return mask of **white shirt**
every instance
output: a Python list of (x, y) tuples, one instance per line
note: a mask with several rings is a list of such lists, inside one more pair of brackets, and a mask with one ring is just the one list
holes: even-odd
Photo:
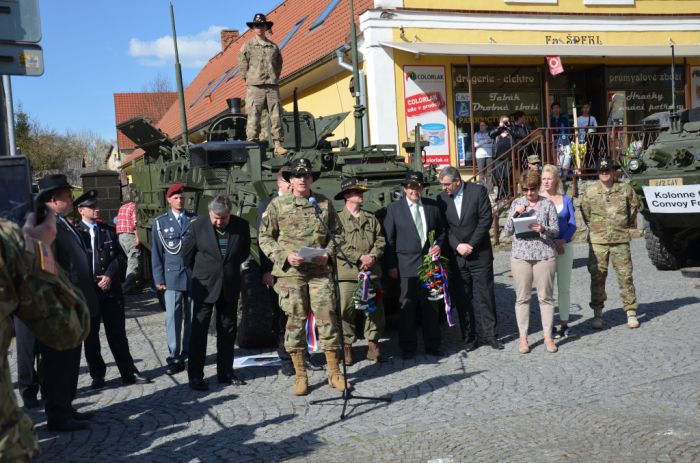
[(89, 228), (89, 232), (91, 241), (91, 248), (93, 256), (92, 262), (92, 266), (93, 274), (96, 274), (95, 262), (96, 262), (95, 256), (97, 252), (96, 247), (96, 235), (97, 223), (89, 223), (82, 219), (83, 224)]
[(461, 184), (460, 188), (458, 192), (454, 194), (453, 198), (454, 204), (456, 208), (458, 217), (459, 218), (461, 219), (461, 211), (464, 189), (464, 181), (462, 181)]
[[(418, 205), (423, 225), (423, 235), (427, 240), (427, 228), (426, 230), (427, 223), (424, 208), (422, 201), (418, 201)], [(408, 204), (412, 219), (414, 218), (415, 204), (417, 204), (413, 202), (406, 196), (407, 205)], [(415, 224), (415, 218), (414, 221)]]

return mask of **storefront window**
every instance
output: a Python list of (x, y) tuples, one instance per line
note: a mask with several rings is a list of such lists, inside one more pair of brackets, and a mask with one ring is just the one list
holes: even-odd
[[(605, 67), (605, 77), (608, 105), (608, 119), (605, 125), (619, 124), (628, 125), (639, 124), (644, 117), (659, 112), (670, 110), (672, 104), (671, 91), (671, 66), (647, 66), (621, 67)], [(684, 88), (685, 80), (682, 66), (677, 66), (675, 70), (676, 109), (684, 109)]]
[(471, 166), (473, 162), (473, 146), (474, 134), (470, 133), (470, 123), (473, 116), (475, 132), (479, 130), (480, 122), (486, 122), (489, 130), (496, 128), (500, 115), (510, 115), (521, 110), (525, 116), (525, 123), (531, 128), (542, 127), (542, 114), (541, 67), (473, 67), (471, 72), (473, 104), (473, 115), (470, 112), (467, 66), (454, 66), (453, 71), (453, 84), (455, 103), (455, 120), (459, 166)]

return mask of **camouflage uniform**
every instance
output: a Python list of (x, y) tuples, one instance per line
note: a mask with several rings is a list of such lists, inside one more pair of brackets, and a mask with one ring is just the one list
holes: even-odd
[(284, 139), (281, 121), (281, 114), (282, 110), (279, 92), (279, 79), (283, 63), (281, 54), (277, 45), (269, 40), (261, 40), (254, 38), (247, 41), (240, 50), (239, 57), (240, 72), (247, 85), (247, 91), (245, 100), (247, 120), (246, 135), (248, 141), (258, 141), (261, 128), (260, 116), (264, 108), (268, 110), (271, 126), (270, 128), (274, 142), (281, 144)]
[[(356, 219), (347, 209), (343, 209), (338, 215), (342, 230), (343, 250), (346, 255), (354, 264), (358, 264), (361, 256), (367, 254), (375, 255), (376, 259), (374, 266), (370, 269), (373, 287), (379, 294), (381, 290), (381, 266), (379, 262), (383, 255), (386, 243), (379, 222), (372, 214), (365, 211), (360, 211), (360, 216)], [(352, 344), (356, 341), (355, 330), (355, 322), (356, 313), (353, 303), (353, 297), (356, 291), (359, 271), (357, 265), (350, 266), (341, 260), (338, 260), (338, 275), (343, 322), (344, 344)], [(367, 315), (364, 330), (365, 339), (369, 341), (378, 341), (385, 325), (384, 310), (381, 297), (376, 297), (377, 311)]]
[(10, 222), (0, 219), (0, 352), (2, 356), (0, 366), (0, 461), (31, 461), (40, 451), (31, 420), (19, 410), (12, 388), (12, 383), (8, 365), (7, 354), (14, 332), (12, 315), (16, 316), (42, 341), (57, 349), (75, 348), (86, 338), (90, 325), (90, 318), (87, 306), (79, 291), (75, 290), (63, 275), (56, 276), (43, 268), (49, 268), (47, 258), (42, 258), (41, 251), (49, 252), (45, 246), (30, 238), (25, 238), (18, 227)]
[(613, 267), (617, 275), (620, 292), (625, 311), (636, 311), (638, 307), (633, 280), (633, 269), (629, 244), (630, 238), (629, 229), (634, 226), (640, 205), (638, 198), (629, 184), (615, 182), (608, 191), (601, 182), (597, 182), (586, 190), (581, 203), (582, 216), (589, 229), (589, 250), (588, 269), (591, 276), (591, 298), (590, 307), (595, 310), (602, 310), (606, 299), (605, 285), (608, 269), (608, 261), (612, 260)]
[[(259, 238), (260, 249), (274, 264), (272, 274), (278, 279), (275, 288), (279, 296), (279, 305), (288, 316), (285, 338), (285, 348), (288, 352), (299, 351), (306, 349), (305, 328), (307, 313), (310, 307), (316, 317), (320, 344), (324, 350), (340, 349), (340, 342), (334, 309), (334, 292), (329, 274), (331, 269), (329, 264), (322, 266), (312, 263), (304, 263), (298, 268), (292, 267), (286, 259), (291, 252), (298, 252), (301, 247), (326, 248), (329, 257), (334, 255), (333, 244), (329, 243), (323, 226), (315, 216), (314, 209), (307, 198), (287, 194), (274, 198), (262, 216)], [(339, 230), (337, 215), (329, 199), (319, 193), (314, 195), (322, 212), (321, 219), (328, 224), (331, 231), (337, 235)]]

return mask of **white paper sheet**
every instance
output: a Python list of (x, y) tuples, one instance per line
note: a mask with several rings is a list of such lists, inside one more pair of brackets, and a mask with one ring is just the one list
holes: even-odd
[(530, 216), (513, 218), (513, 222), (516, 234), (520, 234), (529, 232), (533, 232), (528, 228), (532, 224), (537, 224), (537, 219), (535, 215)]
[(314, 257), (322, 256), (326, 255), (326, 250), (321, 248), (301, 247), (298, 253), (303, 257), (305, 262), (311, 262)]

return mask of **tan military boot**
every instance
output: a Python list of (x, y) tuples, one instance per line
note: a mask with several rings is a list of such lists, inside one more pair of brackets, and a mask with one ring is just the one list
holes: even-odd
[(354, 363), (352, 352), (352, 345), (350, 344), (344, 344), (344, 352), (345, 362), (348, 367)]
[(293, 389), (293, 394), (298, 396), (308, 395), (308, 379), (304, 357), (304, 350), (298, 350), (290, 353), (290, 355), (295, 371), (295, 381)]
[(380, 349), (378, 341), (368, 341), (367, 359), (371, 361), (382, 362), (384, 361)]
[[(325, 353), (327, 364), (327, 373), (330, 386), (340, 391), (345, 391), (345, 379), (339, 367), (340, 355), (340, 349), (335, 350), (326, 350)], [(348, 381), (347, 385), (348, 389), (352, 389), (351, 385)]]
[(603, 329), (603, 320), (602, 316), (603, 310), (601, 309), (594, 309), (594, 317), (592, 321), (592, 327), (597, 330)]
[(288, 151), (282, 146), (281, 142), (275, 140), (274, 145), (274, 154), (278, 156), (286, 155)]
[(637, 318), (635, 310), (628, 310), (626, 311), (627, 317), (627, 326), (632, 329), (637, 328), (641, 325), (640, 324)]

